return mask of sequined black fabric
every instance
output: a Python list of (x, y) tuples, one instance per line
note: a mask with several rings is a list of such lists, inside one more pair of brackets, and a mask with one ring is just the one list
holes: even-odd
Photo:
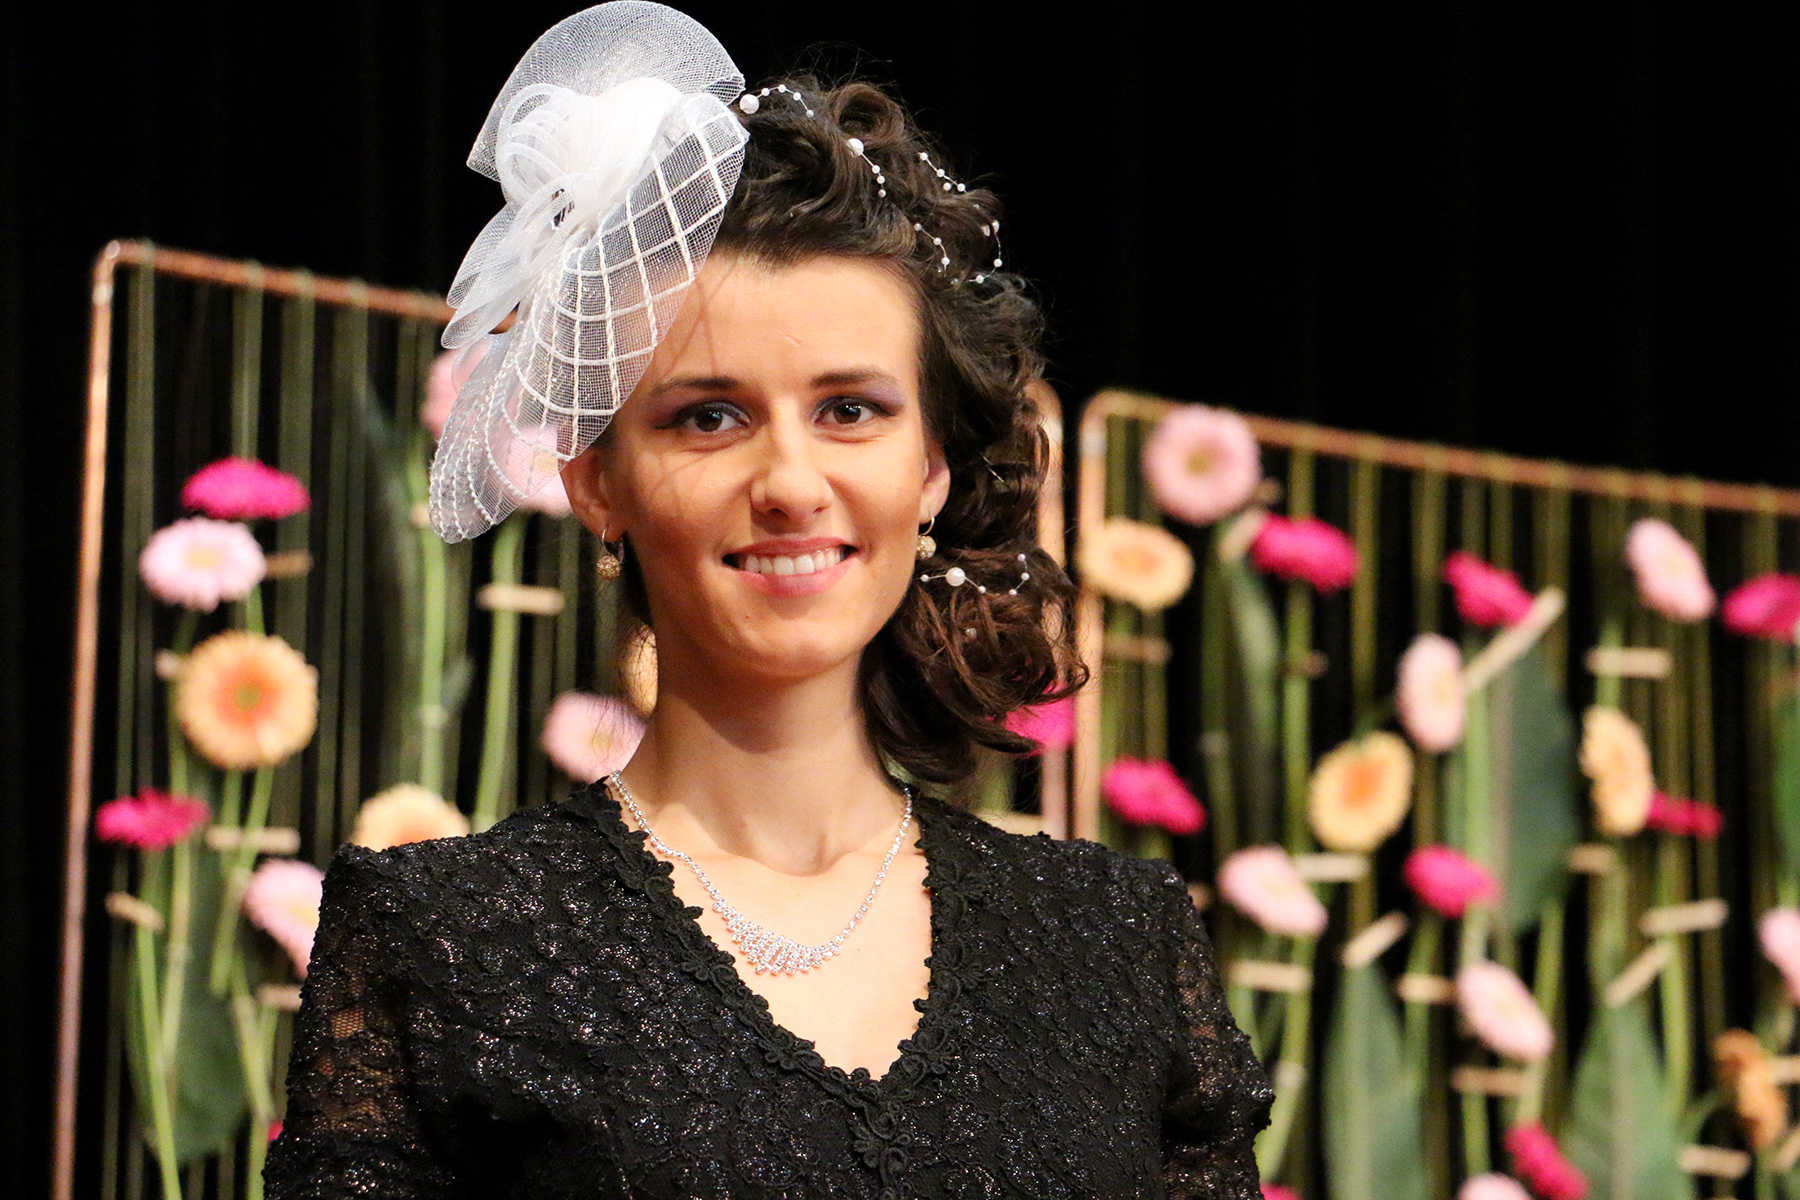
[(651, 856), (602, 787), (582, 788), (565, 803), (518, 813), (483, 834), (379, 851), (341, 847), (327, 875), (321, 923), (296, 1027), (284, 1131), (271, 1148), (265, 1173), (270, 1200), (358, 1196), (436, 1200), (668, 1198), (1258, 1197), (1252, 1142), (1273, 1099), (1263, 1071), (1228, 1013), (1206, 934), (1176, 873), (1087, 843), (1018, 837), (935, 801), (917, 806), (933, 912), (930, 984), (917, 1031), (884, 1077), (838, 1071), (780, 1025), (673, 893), (669, 865)]

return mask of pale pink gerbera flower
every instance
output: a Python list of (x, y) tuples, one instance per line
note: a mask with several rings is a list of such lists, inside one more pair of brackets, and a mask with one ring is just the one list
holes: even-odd
[(1205, 810), (1167, 762), (1120, 758), (1111, 763), (1102, 780), (1103, 794), (1114, 812), (1130, 824), (1159, 826), (1178, 836), (1198, 833), (1205, 825)]
[(1148, 611), (1159, 611), (1177, 602), (1187, 590), (1194, 574), (1194, 560), (1186, 545), (1163, 528), (1118, 517), (1108, 518), (1098, 530), (1083, 530), (1078, 549), (1078, 565), (1085, 583), (1099, 591)]
[(490, 339), (484, 337), (462, 348), (444, 351), (437, 356), (428, 375), (425, 401), (419, 412), (420, 424), (436, 439), (440, 439), (461, 389), (479, 366), (490, 345)]
[(1512, 572), (1499, 569), (1464, 551), (1456, 551), (1449, 556), (1443, 570), (1444, 579), (1454, 590), (1458, 613), (1467, 624), (1481, 627), (1510, 626), (1522, 621), (1532, 609), (1532, 598)]
[(1764, 911), (1758, 922), (1758, 937), (1763, 953), (1782, 975), (1793, 1003), (1800, 1004), (1800, 910), (1792, 907), (1778, 907)]
[(1438, 754), (1454, 747), (1462, 738), (1466, 711), (1466, 700), (1461, 677), (1461, 653), (1454, 642), (1433, 632), (1419, 635), (1401, 658), (1397, 672), (1396, 705), (1401, 725), (1421, 749)]
[(1458, 1189), (1457, 1200), (1531, 1200), (1530, 1195), (1519, 1182), (1506, 1175), (1495, 1173), (1486, 1173), (1471, 1177)]
[(1496, 1053), (1528, 1062), (1542, 1060), (1554, 1045), (1554, 1035), (1531, 994), (1515, 974), (1503, 966), (1489, 961), (1480, 960), (1466, 964), (1458, 973), (1456, 980), (1457, 1003), (1462, 1014), (1478, 1038)]
[(1248, 847), (1232, 854), (1221, 866), (1216, 879), (1221, 896), (1267, 931), (1278, 935), (1315, 937), (1322, 933), (1329, 918), (1325, 908), (1307, 884), (1300, 877), (1287, 853), (1276, 845)]
[(312, 864), (290, 859), (266, 859), (251, 876), (241, 902), (242, 911), (253, 924), (267, 932), (289, 954), (299, 978), (305, 978), (318, 925), (324, 874)]
[(1498, 898), (1500, 890), (1497, 880), (1484, 866), (1449, 846), (1432, 845), (1416, 848), (1408, 857), (1403, 868), (1403, 879), (1423, 902), (1444, 917), (1455, 919), (1463, 917), (1470, 906), (1491, 903)]
[(1075, 724), (1075, 701), (1072, 696), (1060, 700), (1017, 710), (1006, 718), (1006, 729), (1029, 739), (1039, 744), (1037, 752), (1065, 749), (1073, 743)]
[(310, 505), (310, 497), (305, 487), (297, 477), (252, 459), (229, 457), (203, 467), (187, 480), (182, 492), (182, 505), (215, 518), (234, 520), (279, 519), (307, 510)]
[(1358, 569), (1358, 554), (1351, 540), (1335, 527), (1311, 517), (1295, 520), (1271, 514), (1260, 526), (1250, 547), (1250, 560), (1258, 570), (1286, 579), (1308, 582), (1321, 593), (1331, 593), (1349, 586), (1355, 579)]
[(139, 570), (146, 587), (161, 600), (198, 611), (213, 612), (221, 600), (232, 601), (243, 599), (262, 579), (266, 571), (266, 556), (246, 525), (196, 516), (179, 520), (153, 533), (140, 554)]
[(1716, 596), (1706, 576), (1704, 565), (1694, 547), (1666, 522), (1655, 518), (1641, 518), (1632, 525), (1626, 541), (1626, 558), (1635, 575), (1640, 596), (1646, 606), (1672, 620), (1697, 621), (1709, 616), (1715, 607)]
[(435, 793), (417, 784), (401, 783), (388, 788), (362, 803), (349, 842), (376, 850), (426, 840), (469, 835), (470, 823), (466, 816)]
[(160, 850), (184, 840), (210, 819), (211, 810), (205, 802), (144, 787), (134, 796), (121, 797), (103, 804), (95, 815), (96, 834), (101, 840), (128, 845), (147, 851)]
[(546, 717), (541, 741), (550, 759), (572, 779), (591, 783), (627, 765), (644, 734), (644, 723), (625, 701), (574, 690), (557, 697)]
[(528, 494), (518, 500), (518, 509), (558, 518), (569, 516), (573, 511), (559, 473), (563, 462), (555, 451), (565, 436), (561, 430), (549, 423), (532, 426), (523, 426), (507, 445), (508, 475), (514, 485), (528, 489)]
[(1247, 423), (1235, 413), (1191, 403), (1173, 409), (1159, 421), (1141, 456), (1144, 476), (1159, 506), (1176, 518), (1194, 524), (1209, 524), (1247, 504), (1261, 478), (1260, 449)]
[(1800, 625), (1800, 577), (1785, 574), (1769, 573), (1745, 582), (1729, 594), (1722, 607), (1721, 616), (1726, 627), (1735, 633), (1792, 642)]

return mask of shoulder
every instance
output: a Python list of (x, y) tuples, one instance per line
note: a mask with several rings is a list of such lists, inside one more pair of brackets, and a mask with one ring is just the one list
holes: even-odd
[(973, 814), (937, 801), (928, 801), (927, 817), (942, 835), (933, 847), (944, 861), (942, 870), (934, 863), (934, 874), (954, 873), (959, 883), (1004, 904), (1079, 908), (1095, 920), (1128, 926), (1166, 930), (1176, 903), (1191, 905), (1183, 878), (1170, 863), (1141, 859), (1083, 839), (1055, 840), (1043, 834), (1023, 835), (1004, 830)]

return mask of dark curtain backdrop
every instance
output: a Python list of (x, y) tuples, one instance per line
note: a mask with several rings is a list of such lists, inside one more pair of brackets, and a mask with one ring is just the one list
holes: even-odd
[[(1040, 282), (1054, 332), (1054, 381), (1071, 402), (1110, 384), (1375, 431), (1593, 462), (1793, 485), (1800, 473), (1800, 9), (1586, 0), (1537, 12), (1468, 0), (1350, 6), (1292, 0), (1192, 7), (1121, 0), (1083, 7), (931, 0), (885, 5), (692, 1), (753, 80), (799, 63), (895, 81), (966, 175), (986, 176), (1009, 201), (1007, 260)], [(461, 163), (496, 90), (531, 39), (570, 10), (570, 0), (471, 5), (440, 0), (320, 0), (304, 5), (148, 0), (132, 5), (41, 3), (16, 8), (0, 37), (0, 958), (0, 1192), (45, 1194), (89, 263), (107, 238), (129, 238), (441, 291), (500, 194)]]

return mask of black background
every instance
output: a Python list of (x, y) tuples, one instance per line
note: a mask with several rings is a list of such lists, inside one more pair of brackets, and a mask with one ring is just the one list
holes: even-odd
[[(895, 81), (965, 176), (985, 176), (1008, 200), (1007, 263), (1039, 281), (1055, 333), (1053, 382), (1073, 402), (1108, 384), (1381, 432), (1585, 461), (1776, 484), (1800, 484), (1800, 11), (1788, 6), (1701, 6), (1627, 2), (1529, 6), (1469, 3), (1161, 5), (1127, 0), (1080, 8), (926, 0), (881, 4), (692, 3), (753, 81), (801, 62)], [(498, 188), (461, 165), (494, 93), (531, 40), (571, 9), (535, 0), (479, 6), (430, 0), (286, 5), (203, 0), (179, 3), (19, 5), (0, 31), (0, 942), (0, 1192), (45, 1194), (89, 264), (106, 239), (122, 236), (400, 286), (445, 289), (468, 242), (499, 204)]]

